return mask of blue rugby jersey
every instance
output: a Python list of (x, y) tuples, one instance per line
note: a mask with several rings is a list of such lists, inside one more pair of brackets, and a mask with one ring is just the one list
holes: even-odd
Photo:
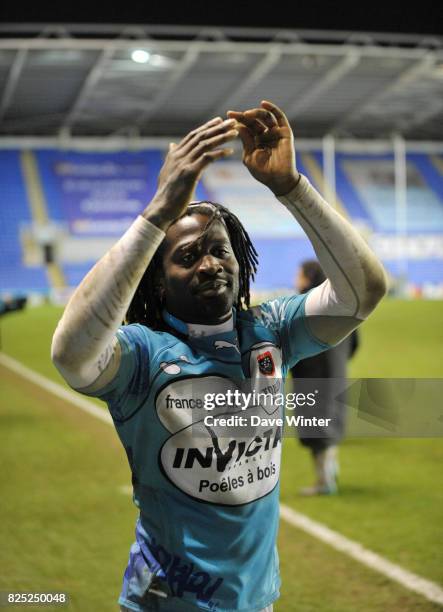
[[(141, 512), (136, 527), (136, 543), (132, 546), (119, 602), (135, 611), (156, 609), (172, 612), (200, 609), (224, 612), (233, 610), (247, 612), (260, 611), (278, 598), (280, 582), (276, 542), (279, 514), (279, 478), (282, 426), (265, 424), (254, 428), (205, 426), (205, 416), (243, 416), (251, 412), (266, 417), (283, 416), (284, 407), (254, 405), (243, 411), (237, 406), (216, 406), (211, 410), (205, 409), (208, 395), (243, 387), (258, 392), (282, 392), (287, 370), (300, 360), (329, 348), (311, 335), (305, 321), (304, 306), (306, 295), (272, 300), (244, 312), (234, 313), (233, 329), (212, 334), (208, 325), (204, 335), (195, 337), (188, 334), (187, 325), (166, 313), (165, 318), (172, 331), (153, 331), (140, 324), (122, 326), (117, 333), (122, 351), (121, 365), (115, 379), (96, 394), (107, 403), (116, 428), (127, 454), (132, 473), (134, 502)], [(153, 596), (158, 603), (150, 607)]]

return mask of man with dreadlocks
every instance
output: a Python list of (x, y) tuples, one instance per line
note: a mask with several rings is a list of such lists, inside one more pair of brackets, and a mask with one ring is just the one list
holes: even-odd
[[(278, 558), (275, 547), (279, 515), (278, 488), (281, 447), (281, 426), (268, 424), (242, 428), (240, 419), (249, 397), (241, 407), (227, 400), (242, 389), (280, 392), (287, 372), (298, 360), (322, 351), (344, 338), (367, 317), (385, 293), (385, 271), (356, 231), (323, 200), (304, 176), (296, 171), (293, 136), (287, 117), (274, 103), (263, 101), (260, 107), (243, 112), (230, 111), (225, 121), (217, 117), (188, 134), (179, 144), (171, 146), (160, 174), (156, 196), (139, 218), (88, 274), (73, 295), (53, 336), (52, 359), (71, 387), (106, 401), (131, 466), (134, 498), (140, 513), (119, 600), (122, 610), (175, 612), (199, 610), (256, 612), (271, 609), (279, 593)], [(302, 226), (314, 247), (328, 280), (305, 295), (276, 299), (250, 309), (250, 282), (256, 270), (257, 254), (239, 220), (222, 205), (190, 201), (205, 166), (234, 152), (222, 145), (239, 136), (243, 143), (243, 161), (253, 177), (267, 186)], [(283, 408), (251, 402), (250, 408), (256, 416), (278, 417)], [(238, 419), (230, 430), (223, 426), (223, 417)]]

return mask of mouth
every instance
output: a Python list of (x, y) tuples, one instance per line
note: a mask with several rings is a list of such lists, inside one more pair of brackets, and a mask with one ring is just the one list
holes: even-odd
[(207, 281), (201, 284), (197, 289), (198, 293), (202, 293), (206, 295), (216, 295), (223, 292), (229, 285), (228, 281), (223, 279), (214, 279), (216, 280)]

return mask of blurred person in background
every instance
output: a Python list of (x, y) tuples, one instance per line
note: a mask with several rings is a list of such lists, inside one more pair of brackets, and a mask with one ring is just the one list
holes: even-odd
[[(172, 143), (159, 175), (157, 192), (151, 202), (123, 236), (88, 273), (69, 302), (53, 336), (52, 357), (57, 368), (73, 389), (106, 401), (131, 467), (134, 501), (140, 512), (119, 599), (121, 610), (175, 612), (196, 610), (269, 612), (279, 595), (280, 581), (276, 544), (279, 516), (279, 479), (282, 427), (265, 425), (247, 438), (241, 427), (231, 427), (228, 443), (215, 426), (205, 425), (204, 399), (208, 391), (231, 390), (234, 380), (247, 381), (260, 392), (276, 380), (281, 390), (288, 370), (300, 359), (319, 352), (342, 340), (372, 312), (386, 291), (383, 267), (352, 225), (339, 215), (296, 169), (293, 133), (287, 118), (277, 105), (264, 100), (259, 107), (242, 112), (228, 111), (228, 120), (217, 117), (187, 134), (178, 144)], [(234, 152), (225, 145), (238, 136), (243, 143), (243, 162), (254, 178), (264, 184), (304, 228), (329, 279), (308, 294), (279, 298), (251, 308), (249, 286), (256, 270), (256, 252), (239, 220), (223, 206), (207, 202), (192, 202), (192, 196), (206, 166)], [(217, 414), (227, 413), (223, 404)]]
[[(339, 469), (337, 453), (337, 447), (344, 435), (346, 423), (346, 407), (344, 403), (336, 399), (343, 387), (343, 382), (347, 375), (347, 362), (355, 353), (359, 344), (358, 330), (354, 330), (351, 334), (334, 347), (316, 355), (299, 361), (291, 370), (294, 393), (297, 389), (297, 379), (318, 379), (321, 392), (315, 410), (317, 415), (321, 412), (321, 417), (331, 419), (330, 425), (321, 428), (317, 427), (315, 432), (310, 432), (305, 428), (298, 428), (300, 442), (311, 451), (316, 477), (315, 485), (301, 489), (300, 494), (306, 496), (326, 494), (332, 494), (337, 492), (337, 480)], [(301, 265), (298, 271), (295, 284), (298, 293), (305, 294), (314, 288), (320, 286), (326, 281), (326, 276), (317, 260), (305, 260)]]

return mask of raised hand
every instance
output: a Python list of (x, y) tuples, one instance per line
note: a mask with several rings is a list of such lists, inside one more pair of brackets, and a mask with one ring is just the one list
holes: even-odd
[(221, 117), (216, 117), (187, 134), (179, 144), (171, 143), (163, 166), (159, 174), (157, 191), (150, 205), (145, 209), (143, 216), (162, 229), (166, 230), (169, 225), (184, 213), (193, 196), (197, 184), (204, 169), (215, 160), (229, 156), (233, 153), (233, 148), (218, 148), (238, 136), (235, 119), (228, 119), (223, 121)]
[(228, 111), (228, 117), (236, 120), (236, 127), (243, 144), (243, 161), (254, 178), (268, 186), (277, 195), (284, 195), (291, 191), (300, 177), (295, 166), (295, 155), (293, 135), (288, 119), (280, 108), (271, 102), (262, 100), (260, 108), (251, 109), (244, 112)]

